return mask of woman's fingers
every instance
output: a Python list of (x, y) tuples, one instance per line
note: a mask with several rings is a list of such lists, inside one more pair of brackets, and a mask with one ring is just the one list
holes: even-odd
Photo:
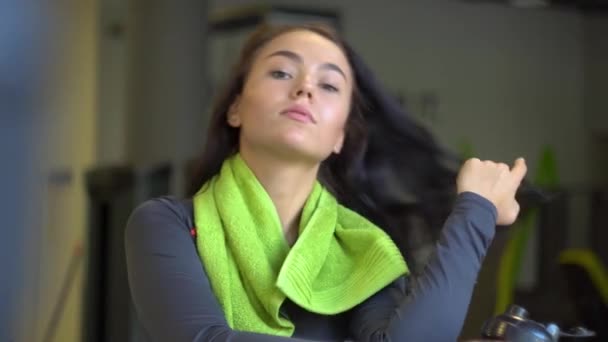
[(458, 193), (467, 191), (476, 193), (492, 202), (495, 206), (498, 212), (497, 223), (500, 225), (508, 225), (514, 222), (520, 210), (519, 205), (515, 199), (515, 194), (527, 171), (527, 167), (524, 158), (518, 158), (514, 163), (511, 169), (507, 164), (490, 161), (482, 161), (476, 158), (473, 158), (466, 161), (462, 167), (458, 176), (457, 183)]
[(511, 174), (513, 177), (514, 182), (519, 186), (519, 185), (525, 176), (527, 172), (527, 166), (524, 159), (520, 157), (516, 159), (513, 166), (511, 170)]

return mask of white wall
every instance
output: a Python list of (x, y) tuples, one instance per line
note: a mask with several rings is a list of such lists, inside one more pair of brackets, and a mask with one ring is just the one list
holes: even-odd
[(128, 119), (127, 106), (127, 100), (128, 96), (127, 87), (128, 71), (127, 67), (129, 53), (128, 34), (131, 29), (128, 20), (128, 1), (116, 0), (101, 0), (97, 11), (99, 32), (97, 43), (98, 62), (97, 67), (98, 72), (97, 89), (97, 132), (96, 151), (98, 165), (121, 165), (127, 162), (127, 123)]
[[(308, 7), (335, 8), (342, 14), (345, 34), (386, 84), (395, 91), (416, 96), (429, 91), (439, 97), (439, 109), (432, 129), (446, 145), (457, 149), (464, 140), (470, 141), (478, 155), (484, 158), (507, 161), (523, 154), (530, 164), (530, 175), (534, 175), (537, 157), (543, 145), (548, 144), (554, 147), (557, 156), (561, 178), (566, 183), (580, 183), (588, 180), (590, 172), (587, 150), (589, 139), (584, 128), (583, 115), (583, 28), (581, 15), (571, 11), (541, 10), (521, 10), (495, 4), (479, 4), (451, 0), (369, 1), (275, 1), (274, 3), (295, 4)], [(238, 4), (252, 4), (256, 1), (211, 1), (212, 9)]]
[(207, 14), (207, 2), (198, 0), (165, 1), (161, 0), (132, 0), (130, 4), (128, 61), (127, 70), (128, 79), (127, 122), (127, 158), (129, 162), (139, 166), (170, 162), (176, 167), (173, 188), (177, 194), (183, 190), (182, 165), (198, 154), (203, 146), (206, 121), (206, 108), (205, 65)]

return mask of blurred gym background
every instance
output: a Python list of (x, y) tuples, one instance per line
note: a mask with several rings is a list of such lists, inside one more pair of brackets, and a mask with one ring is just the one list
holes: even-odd
[[(147, 341), (134, 315), (127, 286), (122, 239), (125, 221), (134, 206), (148, 198), (166, 194), (183, 195), (193, 161), (202, 148), (210, 104), (245, 36), (260, 22), (326, 21), (342, 32), (401, 101), (447, 147), (462, 155), (509, 162), (521, 154), (529, 161), (529, 181), (548, 193), (547, 201), (529, 201), (514, 227), (500, 230), (484, 264), (462, 336), (477, 337), (484, 320), (504, 310), (510, 302), (525, 306), (535, 320), (569, 325), (582, 324), (595, 329), (608, 322), (608, 92), (608, 1), (598, 0), (375, 0), (242, 1), (232, 0), (64, 0), (60, 1), (4, 0), (0, 3), (0, 212), (3, 222), (0, 232), (0, 341)], [(431, 250), (435, 230), (410, 238), (418, 243), (419, 268)]]

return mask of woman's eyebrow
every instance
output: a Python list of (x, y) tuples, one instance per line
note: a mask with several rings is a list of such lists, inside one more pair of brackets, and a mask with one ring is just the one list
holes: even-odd
[[(279, 50), (270, 54), (265, 57), (267, 59), (276, 56), (282, 56), (287, 58), (299, 64), (303, 63), (302, 57), (296, 53), (292, 51), (286, 50)], [(333, 63), (325, 63), (320, 67), (323, 69), (332, 70), (337, 72), (342, 75), (345, 80), (347, 79), (346, 75), (340, 67)]]

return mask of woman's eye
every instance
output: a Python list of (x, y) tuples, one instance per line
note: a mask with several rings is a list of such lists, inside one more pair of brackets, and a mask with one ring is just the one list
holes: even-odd
[(325, 90), (332, 92), (338, 92), (338, 88), (330, 84), (324, 83), (320, 86)]
[(273, 70), (275, 71), (271, 71), (270, 73), (273, 78), (280, 79), (287, 79), (291, 78), (291, 75), (283, 71), (279, 70)]

